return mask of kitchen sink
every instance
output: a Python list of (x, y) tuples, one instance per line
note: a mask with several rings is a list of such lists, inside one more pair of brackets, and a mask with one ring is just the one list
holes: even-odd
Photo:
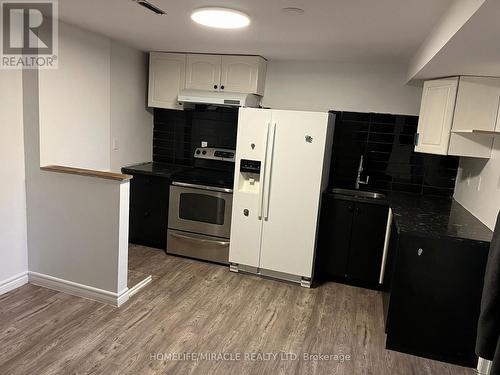
[(330, 193), (335, 194), (354, 197), (360, 198), (377, 199), (386, 199), (386, 195), (381, 193), (365, 191), (355, 190), (346, 189), (334, 188), (329, 191)]

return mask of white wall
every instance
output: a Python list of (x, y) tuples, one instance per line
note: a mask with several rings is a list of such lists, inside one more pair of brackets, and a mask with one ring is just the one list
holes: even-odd
[(30, 280), (35, 279), (38, 284), (58, 288), (62, 285), (77, 285), (75, 293), (80, 296), (86, 290), (97, 290), (98, 296), (109, 296), (111, 304), (127, 291), (128, 211), (129, 183), (96, 178), (42, 171), (40, 169), (40, 152), (38, 74), (36, 70), (23, 71), (24, 129), (24, 134), (26, 165), (28, 242)]
[[(70, 285), (77, 295), (85, 295), (85, 291), (123, 302), (122, 296), (126, 296), (128, 256), (128, 223), (129, 183), (42, 171), (39, 165), (56, 164), (103, 170), (117, 169), (124, 164), (151, 160), (152, 116), (146, 109), (147, 61), (145, 55), (101, 36), (66, 24), (60, 24), (59, 71), (23, 71), (24, 128), (26, 164), (28, 249), (30, 280), (41, 285), (63, 289)], [(112, 152), (111, 136), (118, 138), (119, 152)]]
[[(111, 42), (110, 85), (111, 103), (110, 110), (111, 144), (111, 156), (110, 167), (111, 171), (119, 172), (123, 166), (152, 160), (153, 113), (147, 107), (148, 59), (147, 54), (117, 43)], [(113, 141), (117, 141), (118, 150), (113, 149)]]
[[(500, 138), (497, 137), (491, 159), (461, 158), (460, 163), (460, 169), (457, 177), (454, 198), (486, 225), (493, 230), (500, 207)], [(478, 185), (480, 189), (478, 192)], [(467, 181), (469, 176), (469, 182)]]
[(109, 150), (110, 138), (110, 39), (60, 22), (59, 29), (59, 54), (58, 69), (50, 70), (41, 70), (39, 75), (40, 85), (40, 161), (42, 166), (54, 164), (101, 170), (110, 170), (110, 154)]
[[(427, 37), (423, 42), (411, 60), (408, 65), (408, 70), (407, 79), (422, 78), (417, 76), (448, 43), (452, 38), (477, 11), (485, 2), (485, 0), (455, 0), (447, 11), (431, 31)], [(437, 78), (436, 76), (431, 78)]]
[(27, 255), (25, 172), (24, 159), (23, 124), (22, 83), (22, 72), (13, 70), (0, 70), (0, 124), (1, 128), (0, 145), (0, 157), (2, 168), (2, 182), (0, 186), (0, 236), (1, 240), (0, 251), (0, 294), (12, 289), (27, 281), (26, 273), (28, 268)]
[[(29, 251), (30, 271), (115, 293), (121, 292), (127, 288), (127, 280), (120, 277), (126, 271), (128, 264), (119, 261), (128, 255), (127, 243), (124, 249), (120, 249), (120, 239), (121, 196), (128, 200), (128, 183), (123, 183), (125, 191), (121, 191), (121, 184), (116, 181), (50, 172), (40, 172), (36, 177), (30, 180), (36, 187), (30, 190), (30, 206), (29, 213), (31, 221), (34, 225), (30, 226), (30, 246)], [(126, 212), (128, 213), (128, 201), (126, 201)], [(124, 238), (128, 237), (128, 226)], [(128, 215), (122, 217), (128, 220)]]
[[(152, 113), (147, 109), (146, 102), (148, 65), (147, 54), (131, 48), (100, 35), (61, 22), (59, 28), (59, 68), (54, 70), (41, 70), (39, 75), (40, 105), (40, 161), (42, 166), (54, 164), (100, 170), (119, 171), (122, 166), (152, 160)], [(116, 140), (117, 150), (113, 150), (113, 140)]]
[(421, 96), (421, 87), (406, 86), (406, 66), (380, 64), (380, 65), (336, 63), (332, 62), (276, 61), (269, 61), (263, 105), (278, 109), (290, 109), (323, 111), (336, 110), (418, 115)]

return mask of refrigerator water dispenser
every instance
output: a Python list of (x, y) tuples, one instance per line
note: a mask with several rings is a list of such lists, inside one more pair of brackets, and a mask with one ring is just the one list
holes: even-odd
[(260, 186), (260, 180), (261, 162), (254, 160), (241, 159), (240, 164), (240, 175), (238, 190), (242, 192), (254, 193), (258, 194)]

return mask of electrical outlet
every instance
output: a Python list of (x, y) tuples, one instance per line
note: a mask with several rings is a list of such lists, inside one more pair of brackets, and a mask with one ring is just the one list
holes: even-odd
[(208, 147), (208, 142), (206, 141), (201, 141), (201, 147)]
[(112, 147), (113, 150), (116, 151), (119, 149), (118, 139), (117, 138), (113, 138)]

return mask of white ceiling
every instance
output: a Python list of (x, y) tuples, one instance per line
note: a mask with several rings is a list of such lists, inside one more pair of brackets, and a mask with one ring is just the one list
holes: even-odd
[(500, 12), (500, 1), (496, 0), (488, 0), (484, 4), (461, 28), (451, 39), (426, 65), (414, 78), (419, 79), (424, 79), (457, 75), (465, 75), (500, 76), (500, 50), (499, 46), (500, 36), (500, 26), (499, 22)]
[[(150, 0), (156, 5), (167, 11), (167, 15), (159, 16), (147, 11), (130, 0), (59, 0), (59, 16), (61, 20), (108, 36), (145, 51), (153, 50), (193, 52), (259, 54), (269, 59), (322, 60), (362, 63), (407, 63), (453, 0), (232, 0)], [(243, 11), (251, 15), (250, 27), (240, 30), (216, 30), (194, 24), (190, 19), (190, 14), (193, 9), (206, 5), (225, 6)], [(300, 7), (306, 11), (303, 15), (287, 15), (280, 11), (285, 7)]]

